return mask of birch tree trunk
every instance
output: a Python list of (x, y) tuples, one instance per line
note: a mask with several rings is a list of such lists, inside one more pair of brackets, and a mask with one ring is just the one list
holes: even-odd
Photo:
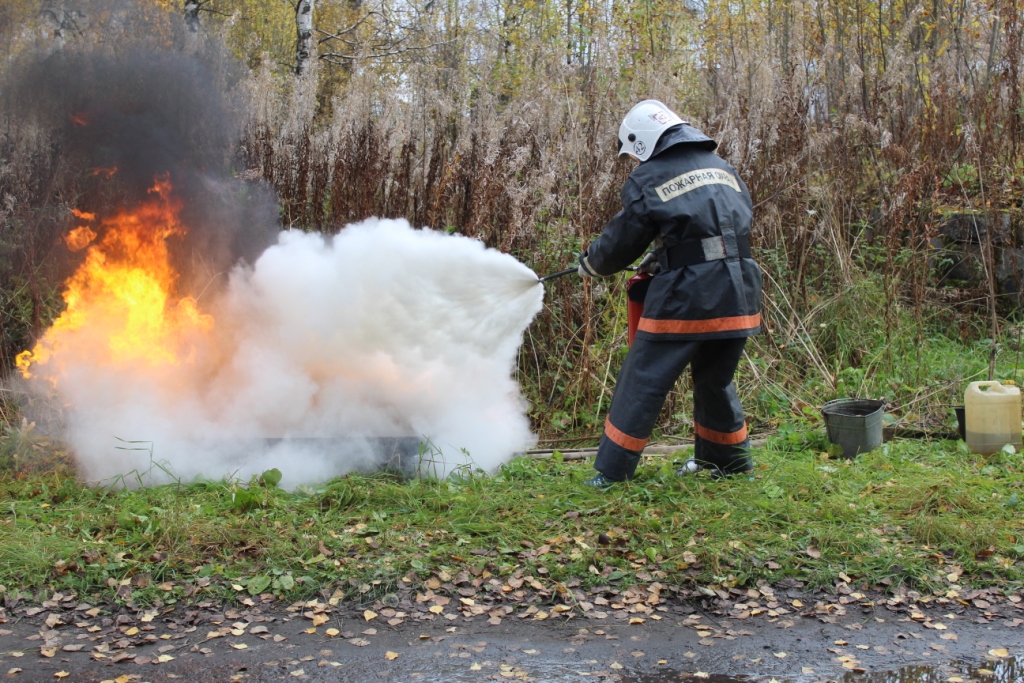
[(49, 33), (50, 43), (49, 48), (51, 52), (58, 52), (63, 49), (65, 40), (65, 32), (68, 28), (68, 18), (62, 2), (51, 2), (44, 0), (41, 9), (41, 15), (49, 20), (49, 24), (52, 28), (52, 33)]
[(300, 76), (306, 72), (310, 64), (310, 60), (315, 58), (314, 52), (315, 48), (313, 37), (313, 13), (315, 0), (299, 0), (296, 9), (296, 26), (297, 30), (296, 53), (296, 74)]
[(184, 20), (186, 25), (190, 32), (195, 33), (199, 31), (199, 12), (200, 6), (198, 0), (184, 0)]

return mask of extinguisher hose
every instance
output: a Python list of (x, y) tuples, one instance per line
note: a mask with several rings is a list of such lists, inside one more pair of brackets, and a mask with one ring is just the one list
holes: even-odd
[[(569, 274), (578, 272), (578, 267), (574, 267), (539, 278), (537, 282), (541, 283), (562, 277)], [(623, 269), (627, 271), (637, 271), (636, 267), (631, 266)]]

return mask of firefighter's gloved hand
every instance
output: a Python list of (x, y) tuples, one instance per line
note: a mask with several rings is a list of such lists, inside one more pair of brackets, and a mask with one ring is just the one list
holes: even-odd
[(591, 268), (587, 259), (587, 255), (585, 252), (579, 256), (580, 264), (577, 272), (581, 278), (588, 278), (595, 277), (599, 278), (604, 277)]
[(637, 267), (637, 272), (644, 273), (652, 275), (656, 275), (661, 272), (662, 267), (656, 255), (656, 252), (652, 251), (647, 254)]

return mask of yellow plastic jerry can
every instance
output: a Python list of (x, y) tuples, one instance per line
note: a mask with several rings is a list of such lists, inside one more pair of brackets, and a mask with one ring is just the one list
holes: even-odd
[(1022, 413), (1020, 389), (1016, 386), (1004, 385), (997, 381), (979, 381), (970, 383), (965, 392), (966, 443), (972, 452), (985, 455), (997, 452), (1008, 444), (1012, 444), (1019, 452), (1022, 444)]

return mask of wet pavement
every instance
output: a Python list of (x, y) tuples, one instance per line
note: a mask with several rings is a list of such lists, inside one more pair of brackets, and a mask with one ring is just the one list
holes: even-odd
[[(864, 609), (840, 618), (729, 619), (673, 604), (661, 620), (632, 624), (628, 620), (569, 618), (544, 620), (505, 619), (495, 626), (479, 619), (439, 619), (392, 626), (365, 618), (362, 608), (338, 606), (317, 628), (307, 616), (274, 607), (248, 614), (210, 611), (185, 629), (174, 611), (151, 620), (109, 626), (117, 635), (107, 637), (99, 627), (122, 616), (86, 618), (47, 628), (46, 613), (12, 619), (0, 627), (0, 680), (81, 683), (243, 682), (266, 683), (281, 681), (422, 683), (502, 681), (664, 683), (686, 680), (699, 683), (842, 681), (846, 683), (1016, 683), (1024, 680), (1024, 620), (987, 618), (979, 611), (922, 608), (926, 622), (882, 609)], [(146, 640), (121, 649), (117, 639), (135, 631)]]

